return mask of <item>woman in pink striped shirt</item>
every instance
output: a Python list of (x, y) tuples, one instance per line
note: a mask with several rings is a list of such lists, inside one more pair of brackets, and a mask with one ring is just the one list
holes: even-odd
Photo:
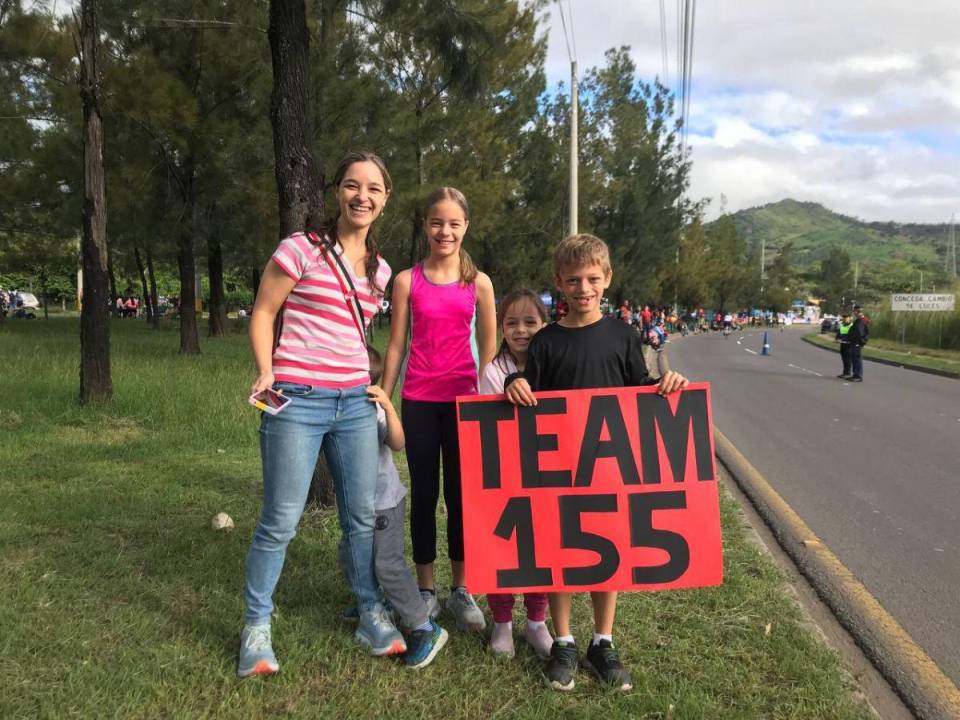
[[(245, 583), (245, 625), (242, 633), (238, 674), (242, 677), (271, 674), (279, 669), (272, 647), (270, 626), (273, 593), (281, 572), (287, 548), (302, 514), (318, 454), (322, 449), (333, 473), (340, 524), (351, 558), (349, 579), (361, 612), (356, 638), (378, 656), (405, 651), (405, 642), (382, 607), (373, 562), (378, 447), (375, 405), (368, 401), (369, 365), (364, 331), (377, 310), (392, 271), (377, 253), (376, 237), (370, 229), (387, 202), (393, 184), (382, 160), (372, 153), (351, 153), (344, 158), (335, 174), (337, 213), (315, 233), (297, 233), (283, 240), (266, 266), (251, 317), (250, 337), (257, 370), (251, 393), (274, 387), (292, 400), (278, 415), (263, 414), (260, 431), (264, 494), (262, 513), (247, 557)], [(283, 328), (274, 346), (274, 321), (280, 314)]]

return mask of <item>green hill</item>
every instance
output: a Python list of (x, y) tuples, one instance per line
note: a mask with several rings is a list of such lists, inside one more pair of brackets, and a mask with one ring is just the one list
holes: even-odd
[(750, 246), (766, 239), (767, 251), (774, 251), (788, 241), (793, 241), (797, 269), (808, 270), (822, 259), (833, 245), (848, 252), (853, 261), (870, 264), (881, 264), (899, 260), (921, 268), (942, 266), (950, 229), (948, 224), (927, 225), (890, 222), (866, 222), (836, 213), (816, 203), (786, 199), (776, 203), (740, 211), (734, 214), (738, 232), (746, 237)]

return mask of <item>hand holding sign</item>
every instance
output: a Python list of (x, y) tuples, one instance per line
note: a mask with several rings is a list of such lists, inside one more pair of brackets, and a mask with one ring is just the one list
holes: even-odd
[(458, 400), (461, 455), (467, 582), (470, 592), (661, 589), (715, 585), (722, 581), (722, 561), (718, 498), (713, 452), (708, 384), (698, 383), (668, 397), (659, 397), (656, 386), (538, 393), (536, 405), (516, 407), (498, 396)]

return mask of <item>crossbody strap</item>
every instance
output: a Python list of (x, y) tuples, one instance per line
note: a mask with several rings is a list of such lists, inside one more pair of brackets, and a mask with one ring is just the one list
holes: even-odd
[[(312, 243), (319, 247), (324, 257), (337, 279), (344, 297), (345, 306), (353, 319), (361, 338), (362, 343), (366, 346), (367, 342), (363, 319), (363, 311), (355, 287), (348, 271), (337, 252), (331, 248), (331, 244), (320, 239), (316, 234), (311, 232), (308, 236)], [(336, 265), (330, 263), (330, 254), (335, 259)]]

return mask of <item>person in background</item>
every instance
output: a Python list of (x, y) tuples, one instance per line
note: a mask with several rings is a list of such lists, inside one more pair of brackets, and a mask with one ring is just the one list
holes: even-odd
[(863, 314), (860, 306), (855, 304), (853, 308), (853, 315), (854, 319), (850, 329), (847, 334), (851, 365), (851, 374), (848, 379), (852, 382), (863, 382), (862, 359), (862, 350), (869, 338), (869, 323)]
[(851, 375), (851, 365), (850, 346), (848, 336), (850, 330), (852, 326), (852, 319), (850, 313), (845, 311), (842, 315), (836, 331), (835, 340), (840, 343), (840, 352), (843, 371), (837, 377), (841, 379), (849, 379)]

